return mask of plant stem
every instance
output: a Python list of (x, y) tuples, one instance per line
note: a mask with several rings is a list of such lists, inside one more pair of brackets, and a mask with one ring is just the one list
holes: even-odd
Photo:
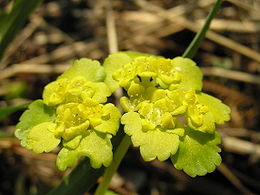
[(191, 58), (193, 58), (197, 51), (208, 29), (212, 20), (215, 16), (221, 5), (222, 1), (223, 0), (217, 0), (214, 5), (207, 17), (207, 18), (203, 26), (200, 30), (196, 35), (188, 47), (185, 51), (182, 57)]
[(94, 195), (102, 195), (106, 192), (109, 185), (111, 179), (114, 173), (115, 173), (119, 166), (128, 149), (131, 144), (131, 140), (129, 136), (127, 135), (125, 135), (116, 150), (114, 154), (114, 157), (112, 162), (110, 166), (106, 168), (105, 172), (103, 176), (103, 179), (99, 185)]

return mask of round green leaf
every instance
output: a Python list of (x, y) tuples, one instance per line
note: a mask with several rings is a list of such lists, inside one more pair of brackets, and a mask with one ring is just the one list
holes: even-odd
[(216, 123), (219, 124), (224, 124), (225, 121), (229, 121), (230, 119), (230, 113), (231, 111), (229, 107), (221, 102), (222, 101), (214, 97), (207, 94), (201, 92), (197, 94), (198, 100), (199, 103), (208, 107), (209, 111), (210, 112), (212, 113)]
[(108, 85), (112, 92), (117, 91), (115, 90), (119, 88), (119, 86), (118, 82), (113, 79), (112, 76), (114, 72), (122, 67), (123, 65), (128, 63), (132, 61), (132, 58), (130, 57), (126, 54), (122, 52), (117, 52), (119, 53), (110, 54), (105, 60), (103, 66), (105, 70), (107, 75), (105, 81), (106, 84)]
[(56, 126), (56, 124), (51, 122), (43, 122), (45, 123), (41, 123), (35, 126), (31, 129), (29, 131), (27, 139), (27, 143), (26, 147), (36, 153), (49, 152), (56, 148), (60, 142), (60, 138), (57, 138), (54, 133)]
[(175, 154), (178, 148), (179, 144), (179, 137), (177, 134), (165, 131), (163, 131), (157, 128), (153, 130), (143, 131), (142, 128), (141, 119), (139, 114), (135, 112), (130, 112), (123, 115), (121, 120), (122, 124), (126, 124), (125, 125), (124, 129), (126, 134), (127, 134), (132, 137), (131, 138), (132, 142), (135, 147), (139, 147), (140, 145), (140, 152), (142, 156), (145, 161), (149, 161), (153, 160), (157, 157), (161, 162), (167, 159), (171, 156), (169, 155)]
[(172, 162), (176, 169), (182, 170), (187, 174), (192, 177), (194, 177), (198, 175), (201, 176), (214, 171), (217, 165), (220, 165), (221, 161), (221, 158), (219, 154), (221, 150), (218, 146), (221, 141), (220, 135), (216, 132), (213, 134), (203, 133), (192, 129), (186, 128), (184, 137), (181, 138), (180, 141), (179, 149), (176, 154), (171, 157)]
[(76, 60), (74, 61), (72, 66), (67, 70), (60, 76), (59, 75), (58, 79), (62, 79), (65, 78), (70, 79), (74, 78), (78, 76), (82, 76), (86, 78), (87, 81), (98, 82), (103, 82), (106, 76), (105, 72), (103, 68), (98, 61), (85, 58), (80, 58), (82, 59)]
[(60, 151), (57, 156), (56, 162), (56, 166), (57, 166), (59, 170), (64, 171), (68, 168), (67, 167), (73, 166), (80, 155), (78, 151), (76, 150), (74, 150), (69, 148), (63, 147)]
[(39, 124), (45, 122), (50, 122), (54, 121), (56, 116), (54, 107), (51, 107), (44, 104), (42, 100), (36, 100), (29, 105), (28, 110), (25, 111), (22, 115), (19, 120), (20, 122), (17, 124), (15, 134), (16, 137), (21, 140), (21, 144), (22, 146), (26, 146), (27, 144), (27, 137), (30, 129)]
[(200, 69), (196, 64), (195, 62), (190, 59), (186, 58), (179, 57), (175, 57), (172, 61), (173, 68), (179, 73), (180, 73), (181, 78), (181, 82), (178, 87), (186, 90), (199, 90), (199, 92), (202, 88), (202, 73)]
[(92, 130), (89, 130), (89, 134), (84, 137), (81, 141), (79, 145), (76, 149), (74, 149), (63, 147), (63, 149), (58, 153), (56, 164), (59, 169), (63, 171), (64, 170), (68, 167), (73, 165), (77, 159), (81, 156), (85, 156), (89, 157), (91, 165), (94, 168), (99, 168), (103, 165), (107, 167), (108, 166), (109, 166), (111, 162), (113, 157), (112, 146), (110, 139), (111, 139), (111, 136), (106, 134), (99, 133)]
[(142, 156), (145, 161), (150, 161), (155, 159), (156, 158), (161, 161), (167, 160), (170, 156), (171, 155), (175, 154), (179, 146), (179, 136), (175, 134), (165, 132), (158, 129), (154, 130), (153, 130), (145, 132), (140, 132), (135, 134), (131, 137), (134, 146), (140, 146), (140, 152)]

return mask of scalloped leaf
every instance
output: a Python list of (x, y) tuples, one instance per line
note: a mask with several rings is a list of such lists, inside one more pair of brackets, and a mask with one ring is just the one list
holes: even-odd
[(138, 133), (136, 132), (131, 138), (134, 146), (140, 146), (140, 152), (142, 156), (145, 161), (150, 161), (155, 159), (156, 158), (161, 161), (167, 160), (170, 156), (176, 153), (179, 146), (179, 136), (175, 134), (164, 132), (158, 129), (154, 130), (153, 130), (145, 132), (142, 131)]
[(54, 133), (56, 126), (56, 124), (51, 122), (43, 122), (45, 123), (41, 123), (35, 126), (31, 129), (29, 131), (27, 139), (27, 145), (26, 147), (36, 153), (49, 152), (51, 151), (58, 146), (60, 142), (60, 138), (57, 138)]
[(52, 122), (54, 121), (56, 116), (54, 107), (51, 107), (44, 104), (42, 100), (36, 100), (29, 105), (28, 110), (25, 111), (22, 115), (19, 120), (20, 122), (17, 124), (15, 134), (16, 137), (21, 140), (21, 144), (22, 146), (26, 146), (27, 144), (27, 137), (30, 129), (39, 124), (45, 122)]
[(175, 154), (178, 148), (179, 144), (179, 137), (177, 134), (171, 133), (167, 133), (169, 132), (159, 130), (158, 128), (153, 130), (145, 131), (142, 130), (141, 119), (138, 113), (134, 112), (131, 112), (124, 114), (121, 119), (122, 124), (126, 124), (124, 129), (126, 134), (127, 134), (132, 137), (131, 138), (132, 142), (135, 147), (139, 147), (140, 145), (140, 152), (142, 156), (145, 161), (149, 161), (153, 160), (157, 157), (161, 162), (167, 159), (171, 156), (169, 155)]
[(207, 94), (201, 92), (197, 94), (198, 100), (199, 103), (208, 107), (210, 113), (211, 112), (213, 114), (215, 121), (218, 124), (224, 124), (225, 121), (229, 121), (230, 119), (230, 112), (231, 112), (230, 108), (226, 105), (222, 103), (222, 101), (214, 97)]
[(138, 131), (138, 132), (142, 130), (142, 128), (141, 119), (139, 114), (135, 112), (127, 112), (129, 113), (125, 113), (121, 118), (121, 123), (125, 125), (124, 129), (125, 133), (129, 135), (130, 136), (131, 136), (136, 132), (134, 131)]
[(107, 75), (105, 81), (105, 82), (110, 88), (112, 92), (117, 91), (115, 90), (119, 88), (119, 85), (117, 81), (116, 81), (112, 78), (112, 74), (117, 70), (119, 69), (125, 64), (132, 62), (134, 58), (141, 56), (150, 56), (147, 54), (137, 52), (127, 51), (125, 52), (119, 52), (112, 54), (109, 55), (105, 60), (103, 64), (103, 66)]
[(105, 80), (106, 74), (103, 67), (102, 67), (98, 61), (89, 59), (87, 58), (82, 58), (78, 60), (76, 60), (74, 61), (72, 66), (67, 70), (60, 76), (59, 75), (58, 79), (68, 78), (66, 79), (71, 79), (78, 76), (82, 76), (86, 78), (87, 81), (97, 82), (101, 82)]
[(221, 161), (221, 157), (218, 153), (222, 150), (218, 146), (221, 141), (220, 135), (216, 132), (213, 134), (203, 133), (186, 127), (184, 137), (180, 139), (180, 143), (178, 152), (171, 157), (172, 162), (176, 169), (182, 170), (187, 174), (192, 177), (198, 176), (202, 176), (215, 170), (216, 166), (220, 165)]
[(180, 88), (187, 90), (193, 89), (195, 90), (199, 90), (199, 92), (202, 88), (202, 73), (200, 69), (196, 64), (195, 62), (190, 59), (186, 58), (179, 57), (175, 57), (172, 61), (173, 68), (180, 73), (181, 77), (181, 82), (179, 85)]
[(89, 157), (91, 165), (94, 168), (99, 168), (103, 165), (107, 167), (108, 166), (109, 166), (112, 161), (113, 156), (111, 140), (111, 136), (109, 135), (96, 132), (97, 131), (90, 130), (88, 135), (83, 138), (82, 139), (79, 145), (76, 149), (72, 149), (64, 147), (62, 148), (57, 157), (57, 159), (56, 164), (59, 169), (63, 171), (68, 167), (73, 165), (77, 159), (81, 156), (85, 156)]

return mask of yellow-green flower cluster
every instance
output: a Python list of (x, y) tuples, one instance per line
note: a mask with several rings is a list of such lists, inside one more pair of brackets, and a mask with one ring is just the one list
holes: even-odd
[(58, 80), (51, 83), (46, 86), (44, 91), (43, 96), (44, 101), (46, 104), (51, 106), (65, 103), (69, 103), (73, 102), (78, 103), (82, 103), (86, 102), (90, 99), (94, 101), (99, 103), (103, 103), (107, 101), (107, 97), (111, 95), (111, 93), (106, 84), (102, 82), (94, 82), (88, 81), (82, 76), (77, 76), (71, 79), (65, 78), (58, 79)]
[[(127, 91), (128, 97), (121, 98), (120, 102), (122, 107), (125, 112), (135, 111), (139, 113), (142, 118), (143, 129), (167, 128), (174, 129), (177, 116), (182, 115), (186, 120), (186, 124), (193, 129), (205, 132), (214, 132), (215, 128), (215, 123), (223, 123), (225, 119), (221, 122), (214, 118), (214, 114), (207, 103), (200, 99), (213, 98), (200, 92), (202, 75), (200, 71), (192, 60), (179, 57), (172, 60), (163, 58), (148, 56), (150, 57), (138, 57), (132, 62), (125, 65), (117, 72), (113, 75), (114, 79), (118, 81), (120, 86), (122, 86)], [(188, 71), (197, 73), (196, 77), (192, 78)], [(188, 83), (184, 80), (188, 77), (194, 82), (192, 83)], [(185, 70), (186, 66), (189, 70)]]
[(127, 91), (127, 96), (121, 98), (120, 102), (121, 106), (126, 113), (122, 117), (121, 121), (125, 126), (125, 131), (131, 138), (134, 146), (140, 147), (141, 154), (145, 160), (149, 161), (154, 159), (165, 160), (174, 155), (178, 150), (180, 142), (187, 133), (190, 129), (208, 134), (215, 134), (215, 124), (222, 124), (229, 119), (229, 108), (217, 99), (201, 92), (202, 84), (202, 74), (200, 70), (192, 60), (186, 58), (178, 57), (171, 59), (166, 59), (161, 57), (147, 56), (141, 56), (135, 58), (131, 61), (123, 66), (111, 76)]
[[(216, 124), (222, 124), (230, 119), (230, 109), (219, 100), (202, 92), (202, 74), (196, 63), (189, 59), (180, 57), (169, 59), (136, 52), (120, 52), (109, 55), (101, 67), (98, 61), (83, 58), (74, 62), (72, 66), (54, 81), (45, 87), (42, 100), (37, 100), (30, 104), (29, 109), (23, 113), (17, 126), (15, 134), (21, 141), (22, 145), (37, 153), (50, 152), (60, 144), (61, 148), (58, 154), (56, 164), (60, 170), (64, 170), (69, 166), (73, 165), (80, 156), (88, 156), (92, 167), (97, 168), (110, 165), (113, 156), (111, 140), (112, 136), (116, 134), (119, 127), (120, 117), (126, 134), (130, 136), (134, 146), (140, 147), (140, 152), (144, 160), (149, 161), (157, 158), (162, 161), (170, 157), (174, 166), (185, 171), (189, 176), (203, 175), (214, 170), (221, 162), (219, 143), (221, 139), (215, 129)], [(107, 96), (122, 86), (128, 94), (120, 99), (120, 104), (125, 113), (122, 117), (118, 109), (112, 103), (107, 103)]]
[[(43, 102), (47, 105), (52, 106), (56, 106), (56, 123), (57, 125), (56, 134), (60, 136), (65, 140), (69, 140), (76, 136), (80, 134), (84, 134), (87, 129), (94, 129), (101, 132), (105, 133), (109, 133), (115, 135), (118, 127), (118, 122), (116, 126), (112, 124), (118, 120), (120, 116), (118, 109), (111, 103), (103, 105), (107, 100), (107, 96), (112, 95), (105, 83), (101, 82), (95, 82), (87, 81), (83, 76), (79, 76), (72, 79), (59, 79), (51, 83), (46, 86), (43, 95)], [(109, 125), (105, 125), (107, 122)]]
[[(45, 120), (38, 122), (30, 127), (24, 127), (25, 120), (21, 119), (21, 124), (17, 126), (16, 136), (23, 140), (23, 145), (37, 153), (48, 152), (54, 149), (61, 142), (63, 146), (57, 157), (57, 165), (60, 170), (64, 170), (69, 166), (73, 165), (77, 158), (81, 156), (89, 156), (92, 167), (98, 168), (102, 165), (109, 166), (113, 155), (112, 150), (111, 137), (116, 134), (119, 127), (119, 122), (121, 115), (118, 109), (112, 103), (104, 104), (107, 100), (107, 97), (111, 95), (111, 92), (105, 83), (99, 81), (103, 79), (97, 77), (102, 74), (103, 68), (95, 61), (84, 59), (75, 62), (72, 67), (60, 76), (56, 81), (52, 82), (45, 87), (43, 94), (43, 100), (39, 100), (31, 104), (30, 108), (27, 112), (31, 114), (36, 112), (51, 116)], [(98, 74), (92, 79), (93, 74)], [(48, 109), (53, 111), (50, 114)]]

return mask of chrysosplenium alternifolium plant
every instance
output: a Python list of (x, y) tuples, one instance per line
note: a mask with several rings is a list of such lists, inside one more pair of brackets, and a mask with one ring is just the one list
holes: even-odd
[[(211, 172), (221, 163), (220, 150), (218, 146), (221, 140), (219, 135), (216, 131), (216, 124), (222, 124), (230, 119), (230, 109), (219, 100), (202, 92), (202, 73), (193, 61), (187, 58), (178, 57), (170, 59), (134, 52), (118, 52), (109, 56), (101, 67), (97, 61), (86, 59), (76, 60), (73, 65), (56, 80), (45, 87), (43, 94), (43, 100), (37, 100), (30, 105), (28, 110), (21, 116), (15, 135), (22, 140), (22, 145), (36, 153), (49, 152), (60, 145), (61, 149), (58, 154), (56, 163), (60, 170), (65, 170), (68, 166), (72, 166), (81, 155), (89, 157), (92, 167), (97, 168), (110, 165), (113, 156), (111, 138), (117, 133), (120, 122), (124, 125), (124, 132), (130, 136), (134, 146), (140, 148), (140, 153), (145, 161), (150, 161), (157, 158), (161, 161), (171, 158), (173, 164), (178, 170), (183, 170), (189, 175), (193, 177)], [(127, 95), (120, 99), (120, 104), (124, 112), (122, 117), (116, 106), (110, 103), (106, 103), (107, 99), (118, 87), (123, 87)]]
[(69, 166), (73, 165), (79, 156), (89, 156), (93, 168), (98, 168), (102, 165), (109, 166), (113, 158), (111, 139), (116, 133), (118, 129), (121, 115), (119, 111), (113, 104), (109, 103), (105, 104), (108, 96), (112, 93), (103, 81), (106, 75), (104, 69), (100, 65), (98, 61), (93, 61), (89, 59), (83, 59), (74, 61), (74, 64), (55, 81), (46, 86), (43, 93), (43, 100), (36, 100), (29, 106), (29, 110), (25, 111), (17, 125), (16, 136), (22, 140), (22, 145), (36, 153), (49, 152), (61, 144), (62, 148), (58, 154), (56, 164), (60, 170), (64, 170)]

